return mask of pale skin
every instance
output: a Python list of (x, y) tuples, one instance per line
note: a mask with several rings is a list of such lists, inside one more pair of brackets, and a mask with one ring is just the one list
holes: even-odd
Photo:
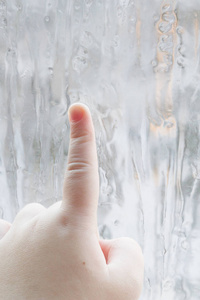
[[(112, 240), (104, 240), (99, 238), (97, 223), (97, 209), (99, 194), (98, 162), (96, 148), (94, 127), (89, 109), (83, 104), (75, 103), (70, 108), (70, 141), (68, 159), (63, 188), (63, 200), (47, 208), (37, 203), (28, 204), (19, 212), (12, 224), (0, 219), (0, 298), (6, 300), (138, 300), (142, 290), (144, 271), (144, 261), (142, 251), (138, 243), (131, 238), (125, 237)], [(72, 121), (73, 115), (78, 116), (78, 107), (82, 113), (82, 118), (79, 122)]]

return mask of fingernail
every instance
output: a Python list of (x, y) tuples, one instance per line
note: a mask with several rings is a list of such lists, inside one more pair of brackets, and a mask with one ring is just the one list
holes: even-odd
[(80, 106), (76, 105), (72, 105), (72, 107), (71, 105), (68, 111), (69, 119), (70, 122), (77, 122), (81, 120), (83, 116), (83, 112), (84, 113), (82, 108)]

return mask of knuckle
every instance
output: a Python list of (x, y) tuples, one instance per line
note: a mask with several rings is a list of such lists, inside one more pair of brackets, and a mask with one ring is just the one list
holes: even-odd
[(90, 131), (83, 130), (79, 128), (78, 127), (76, 131), (76, 129), (71, 132), (71, 141), (77, 143), (77, 142), (80, 143), (90, 142), (94, 137), (94, 133)]
[(125, 238), (130, 245), (134, 251), (135, 254), (141, 256), (141, 255), (143, 256), (142, 248), (141, 247), (138, 242), (131, 238)]
[(83, 172), (85, 171), (86, 173), (91, 166), (92, 165), (88, 162), (69, 162), (67, 167), (67, 171), (79, 171)]
[(42, 204), (38, 203), (28, 203), (30, 204), (26, 204), (23, 209), (24, 210), (41, 209), (44, 209), (44, 206)]

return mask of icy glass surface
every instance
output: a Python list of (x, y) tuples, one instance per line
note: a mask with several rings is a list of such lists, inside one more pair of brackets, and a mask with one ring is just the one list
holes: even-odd
[(99, 231), (102, 238), (114, 238), (124, 236), (129, 236), (137, 240), (143, 249), (145, 258), (145, 268), (144, 289), (140, 300), (200, 300), (200, 294), (200, 44), (200, 0), (167, 1), (155, 0), (14, 0), (0, 0), (0, 217), (12, 222), (17, 212), (27, 203), (40, 202), (46, 207), (62, 199), (62, 187), (67, 160), (70, 130), (67, 111), (71, 103), (80, 102), (87, 104), (91, 111), (95, 128), (99, 163), (100, 191), (98, 214)]

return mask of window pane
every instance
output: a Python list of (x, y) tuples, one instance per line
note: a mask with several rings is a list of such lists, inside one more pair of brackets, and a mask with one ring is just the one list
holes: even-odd
[(184, 0), (180, 1), (116, 0), (109, 1), (99, 0), (46, 0), (15, 0), (11, 1), (1, 0), (0, 5), (0, 164), (0, 217), (12, 222), (17, 212), (26, 204), (32, 202), (40, 202), (46, 207), (62, 199), (62, 188), (67, 160), (70, 130), (67, 113), (70, 104), (76, 102), (86, 103), (91, 111), (95, 128), (99, 165), (100, 191), (98, 213), (99, 232), (102, 238), (115, 238), (123, 236), (129, 236), (137, 240), (143, 250), (145, 258), (145, 276), (142, 300), (200, 300), (199, 284), (200, 280), (200, 162), (200, 100), (199, 33), (200, 11), (200, 2)]

